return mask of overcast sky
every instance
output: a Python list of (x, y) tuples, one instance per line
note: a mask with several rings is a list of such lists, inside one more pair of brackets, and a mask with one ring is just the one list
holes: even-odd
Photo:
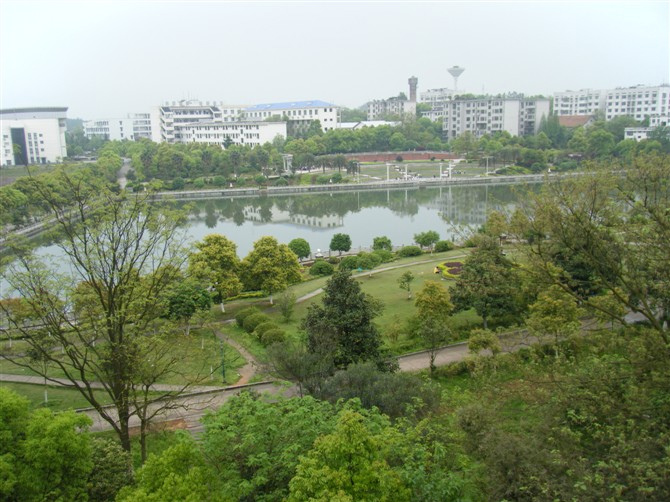
[(121, 1), (60, 1), (0, 0), (0, 47), (1, 107), (69, 106), (68, 116), (86, 118), (121, 117), (128, 113), (146, 111), (164, 101), (192, 98), (242, 104), (318, 99), (349, 107), (408, 91), (407, 78), (417, 76), (419, 92), (438, 87), (454, 87), (446, 68), (456, 65), (466, 68), (459, 80), (459, 90), (475, 93), (518, 92), (549, 95), (559, 90), (666, 84), (670, 79), (670, 1), (541, 1), (325, 2)]

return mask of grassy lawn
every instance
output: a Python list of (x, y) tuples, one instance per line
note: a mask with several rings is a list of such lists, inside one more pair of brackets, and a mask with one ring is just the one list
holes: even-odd
[[(192, 329), (189, 336), (179, 335), (172, 349), (174, 355), (180, 359), (180, 363), (173, 372), (161, 379), (159, 383), (170, 384), (181, 384), (187, 379), (200, 380), (200, 385), (223, 385), (219, 376), (221, 361), (221, 344), (210, 328)], [(236, 370), (243, 366), (246, 362), (242, 356), (232, 347), (226, 345), (225, 349), (226, 371), (226, 385), (234, 384), (238, 379)], [(0, 373), (20, 375), (34, 375), (35, 373), (4, 359), (0, 359)], [(53, 377), (65, 377), (64, 373), (52, 363), (48, 368), (48, 374)], [(13, 347), (14, 352), (20, 351), (22, 347), (21, 343), (14, 342)], [(21, 361), (26, 359), (17, 359)]]
[[(48, 401), (45, 406), (44, 400), (44, 385), (7, 382), (1, 381), (0, 385), (28, 398), (33, 408), (43, 407), (47, 407), (55, 411), (89, 407), (90, 405), (77, 390), (55, 386), (47, 386)], [(110, 405), (111, 401), (104, 391), (95, 391), (101, 403)]]
[[(422, 161), (408, 162), (391, 162), (389, 175), (391, 180), (404, 177), (406, 167), (409, 175), (419, 175), (423, 178), (439, 177), (440, 173), (440, 161), (436, 160), (431, 162)], [(387, 180), (387, 172), (386, 163), (381, 164), (363, 165), (361, 169), (362, 181), (377, 180)], [(486, 171), (486, 167), (481, 167), (477, 164), (468, 164), (461, 162), (454, 170), (454, 176), (456, 176), (455, 170), (461, 172), (458, 176), (472, 177), (485, 175)], [(448, 161), (442, 161), (443, 169), (443, 173), (447, 172)], [(494, 169), (490, 167), (490, 172)]]
[[(358, 277), (363, 291), (384, 302), (385, 308), (381, 316), (376, 321), (388, 345), (394, 353), (398, 354), (422, 349), (421, 340), (401, 338), (392, 342), (386, 335), (399, 325), (404, 325), (405, 320), (415, 313), (414, 299), (408, 301), (406, 291), (399, 288), (397, 280), (404, 272), (411, 271), (415, 277), (411, 287), (413, 293), (419, 290), (427, 280), (437, 280), (443, 283), (445, 287), (451, 287), (453, 280), (443, 280), (433, 272), (436, 263), (455, 259), (470, 251), (459, 249), (444, 253), (426, 254), (418, 257), (406, 258), (380, 265), (377, 269), (406, 265), (401, 268), (383, 271), (369, 276), (366, 272)], [(231, 302), (226, 309), (231, 317), (239, 310), (253, 305), (261, 309), (286, 332), (288, 337), (296, 339), (300, 337), (299, 326), (311, 303), (321, 301), (321, 295), (317, 295), (309, 300), (296, 304), (293, 317), (289, 323), (285, 323), (277, 307), (270, 307), (267, 299), (246, 300), (238, 302)], [(265, 349), (254, 336), (247, 333), (233, 323), (222, 327), (228, 335), (246, 347), (256, 357), (262, 360), (265, 354)], [(454, 315), (453, 321), (455, 330), (466, 329), (481, 323), (481, 320), (472, 310)], [(289, 290), (299, 297), (324, 286), (329, 277), (321, 277), (292, 286)], [(416, 263), (425, 261), (429, 263)]]

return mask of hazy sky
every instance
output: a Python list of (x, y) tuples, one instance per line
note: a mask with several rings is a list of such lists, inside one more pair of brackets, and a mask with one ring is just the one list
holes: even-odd
[(435, 87), (452, 87), (453, 81), (446, 68), (456, 65), (466, 68), (459, 80), (459, 90), (476, 93), (519, 92), (550, 95), (557, 90), (664, 84), (670, 80), (670, 1), (539, 1), (325, 2), (121, 1), (60, 1), (0, 0), (0, 107), (69, 106), (68, 117), (96, 118), (125, 116), (128, 112), (142, 112), (164, 101), (193, 98), (239, 104), (318, 99), (349, 107), (408, 91), (407, 78), (417, 76), (419, 92)]

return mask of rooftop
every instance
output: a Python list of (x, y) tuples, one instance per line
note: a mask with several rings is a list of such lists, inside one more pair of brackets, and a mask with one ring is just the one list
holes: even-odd
[(268, 103), (256, 105), (246, 108), (246, 111), (262, 111), (281, 110), (288, 109), (309, 108), (332, 107), (336, 106), (330, 103), (318, 100), (312, 100), (310, 101), (300, 101), (276, 103)]
[(0, 114), (7, 114), (30, 113), (37, 113), (60, 112), (66, 112), (68, 109), (68, 107), (29, 107), (27, 108), (18, 108), (0, 109)]

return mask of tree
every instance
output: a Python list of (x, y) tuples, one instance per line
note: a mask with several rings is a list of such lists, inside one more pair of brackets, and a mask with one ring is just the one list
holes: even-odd
[[(539, 194), (529, 196), (525, 210), (528, 217), (521, 234), (540, 235), (525, 250), (531, 265), (528, 270), (547, 283), (558, 285), (588, 308), (597, 308), (602, 315), (609, 315), (611, 319), (626, 324), (626, 320), (620, 315), (620, 306), (642, 316), (665, 341), (669, 344), (668, 323), (670, 316), (670, 297), (667, 286), (670, 282), (670, 259), (666, 249), (670, 238), (670, 216), (667, 211), (670, 201), (666, 180), (670, 178), (670, 158), (666, 155), (647, 154), (634, 157), (622, 175), (613, 175), (607, 162), (593, 164), (591, 174), (574, 180), (565, 180), (547, 184)], [(580, 268), (588, 271), (588, 275), (575, 282), (575, 274), (559, 260), (561, 255), (581, 264)], [(620, 303), (618, 308), (611, 302), (590, 303), (587, 298), (598, 292), (608, 292)]]
[(87, 480), (93, 466), (91, 459), (91, 438), (85, 431), (92, 422), (87, 416), (70, 411), (56, 414), (50, 410), (42, 408), (30, 413), (28, 409), (29, 404), (27, 400), (4, 388), (0, 388), (0, 493), (2, 500), (15, 501), (38, 502), (48, 500), (86, 500)]
[(335, 363), (337, 367), (345, 367), (350, 363), (369, 360), (380, 361), (381, 337), (373, 321), (376, 316), (380, 314), (383, 306), (379, 301), (362, 292), (359, 283), (351, 277), (351, 272), (338, 270), (328, 281), (324, 288), (324, 294), (321, 305), (313, 304), (308, 307), (308, 312), (301, 325), (307, 334), (309, 351), (314, 352), (327, 341), (332, 340), (335, 345)]
[(240, 271), (240, 261), (237, 255), (235, 244), (224, 236), (217, 234), (206, 235), (202, 241), (195, 244), (196, 251), (189, 256), (189, 269), (192, 275), (203, 283), (211, 285), (215, 292), (214, 300), (220, 302), (222, 312), (225, 312), (224, 300), (239, 293), (243, 287), (239, 277)]
[(338, 251), (340, 255), (344, 252), (348, 252), (351, 248), (351, 239), (349, 235), (341, 233), (336, 233), (332, 238), (330, 244), (330, 250), (334, 251)]
[(415, 302), (418, 312), (420, 336), (428, 347), (430, 362), (430, 370), (432, 374), (435, 370), (435, 359), (439, 348), (447, 342), (451, 335), (451, 331), (448, 323), (453, 307), (450, 296), (449, 291), (437, 281), (426, 281), (421, 289), (417, 294)]
[(407, 291), (407, 300), (411, 299), (411, 283), (415, 278), (411, 271), (405, 271), (398, 279), (399, 288)]
[(311, 252), (310, 245), (305, 239), (301, 238), (295, 238), (289, 242), (288, 246), (290, 250), (294, 252), (297, 257), (301, 260), (310, 256)]
[(513, 315), (519, 310), (516, 300), (519, 283), (519, 278), (511, 262), (502, 253), (498, 243), (495, 239), (485, 238), (480, 241), (480, 245), (466, 259), (463, 265), (462, 271), (451, 291), (451, 296), (457, 310), (464, 310), (473, 307), (483, 320), (484, 329), (488, 329), (488, 321), (490, 317)]
[(305, 500), (402, 502), (410, 499), (410, 492), (404, 485), (400, 477), (388, 464), (384, 458), (384, 437), (382, 433), (374, 433), (372, 427), (361, 414), (352, 410), (343, 410), (339, 416), (334, 432), (317, 439), (312, 450), (300, 460), (295, 477), (290, 481), (290, 492), (287, 502), (296, 502)]
[(440, 240), (439, 234), (435, 231), (426, 231), (414, 235), (414, 241), (422, 247), (431, 247)]
[[(150, 385), (180, 362), (168, 350), (175, 340), (166, 336), (171, 326), (157, 327), (156, 322), (162, 314), (165, 288), (178, 278), (186, 256), (181, 245), (183, 236), (177, 231), (182, 216), (163, 206), (149, 203), (143, 195), (118, 195), (61, 174), (60, 179), (70, 190), (75, 210), (63, 207), (61, 201), (47, 188), (40, 188), (41, 199), (52, 208), (60, 239), (57, 244), (63, 252), (71, 275), (65, 276), (39, 262), (19, 247), (15, 247), (17, 259), (6, 279), (28, 305), (33, 325), (42, 325), (60, 351), (50, 351), (43, 346), (39, 331), (26, 326), (11, 312), (5, 311), (11, 330), (20, 335), (29, 348), (37, 352), (61, 373), (61, 379), (80, 392), (117, 434), (125, 451), (131, 449), (128, 425), (131, 416), (138, 415), (144, 431), (149, 420), (163, 407), (170, 406), (181, 391), (149, 392)], [(14, 363), (29, 368), (37, 374), (51, 380), (41, 366), (22, 359), (8, 359)], [(69, 308), (79, 303), (83, 294), (85, 308)], [(106, 396), (112, 407), (103, 405), (101, 396)], [(100, 382), (103, 391), (96, 389), (92, 382)], [(193, 382), (184, 382), (179, 388), (186, 389)], [(161, 363), (147, 366), (150, 359)]]
[(286, 291), (279, 296), (278, 301), (278, 306), (284, 321), (288, 323), (292, 318), (295, 307), (296, 301), (296, 297), (294, 293)]
[(269, 373), (278, 378), (296, 383), (298, 387), (298, 395), (302, 397), (306, 391), (311, 394), (316, 394), (323, 382), (334, 371), (334, 359), (335, 345), (325, 340), (314, 340), (309, 348), (302, 343), (286, 340), (286, 341), (270, 345), (267, 349), (267, 369)]
[(276, 238), (267, 236), (255, 241), (253, 249), (242, 262), (242, 278), (246, 288), (250, 290), (261, 290), (270, 296), (270, 303), (273, 304), (273, 293), (285, 290), (289, 285), (301, 282), (301, 268), (296, 255), (284, 244), (279, 244)]
[(124, 451), (118, 443), (110, 439), (100, 438), (92, 438), (91, 444), (92, 448), (92, 458), (93, 467), (87, 481), (89, 500), (100, 502), (113, 502), (120, 489), (131, 484), (133, 480), (132, 458), (128, 452)]
[(392, 244), (390, 239), (386, 236), (381, 236), (373, 238), (373, 242), (372, 249), (375, 250), (383, 250), (392, 251)]
[(199, 284), (193, 281), (185, 281), (179, 283), (173, 287), (168, 299), (168, 317), (175, 320), (185, 323), (185, 333), (187, 337), (190, 333), (190, 322), (192, 317), (199, 311), (209, 311), (212, 303), (211, 296), (208, 291)]
[(556, 357), (559, 358), (559, 343), (565, 338), (577, 333), (580, 329), (579, 310), (572, 296), (557, 285), (552, 285), (548, 290), (540, 293), (535, 303), (530, 306), (530, 314), (526, 322), (529, 330), (541, 340), (543, 336), (549, 335), (552, 339)]

